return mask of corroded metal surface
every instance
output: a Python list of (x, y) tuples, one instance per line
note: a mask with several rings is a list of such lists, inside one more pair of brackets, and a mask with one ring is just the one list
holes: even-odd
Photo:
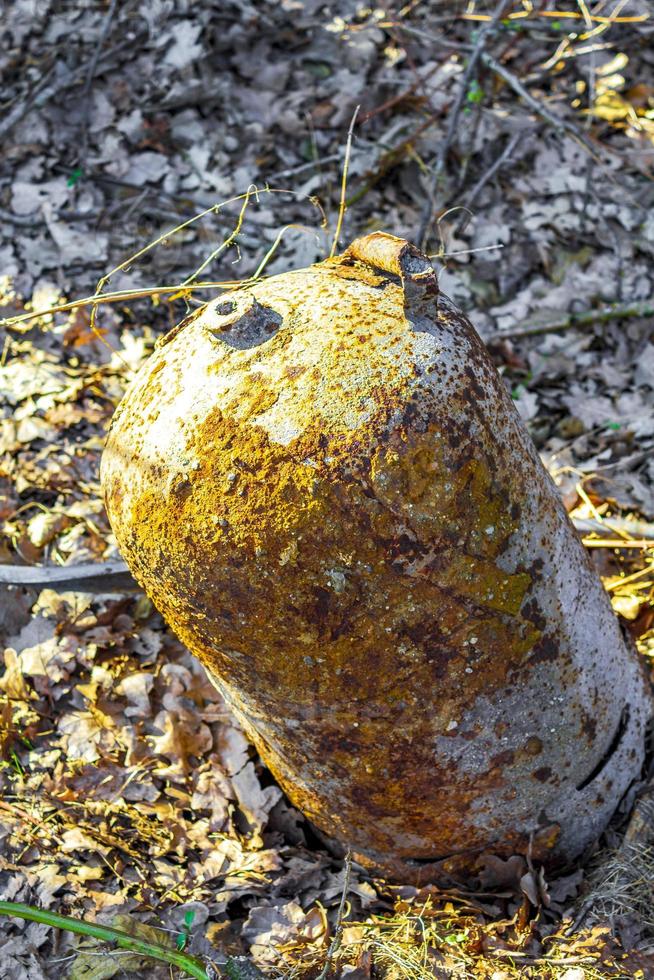
[(206, 665), (291, 800), (321, 828), (391, 875), (430, 878), (470, 876), (483, 853), (531, 852), (535, 860), (563, 861), (580, 853), (605, 826), (622, 794), (640, 771), (650, 698), (634, 653), (624, 639), (599, 581), (493, 365), (470, 323), (438, 291), (436, 276), (425, 257), (401, 240), (378, 234), (360, 240), (339, 258), (251, 285), (205, 306), (168, 335), (139, 374), (115, 416), (101, 468), (107, 507), (122, 553), (172, 627)]

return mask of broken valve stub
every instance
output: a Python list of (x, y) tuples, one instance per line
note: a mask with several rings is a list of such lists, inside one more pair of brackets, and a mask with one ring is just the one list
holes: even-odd
[(651, 698), (636, 658), (498, 373), (470, 323), (438, 291), (437, 278), (426, 257), (404, 240), (377, 233), (357, 241), (340, 257), (242, 287), (196, 313), (147, 361), (125, 396), (103, 452), (102, 479), (108, 512), (124, 558), (170, 624), (206, 667), (290, 799), (325, 833), (351, 847), (360, 860), (403, 880), (469, 880), (489, 852), (504, 858), (518, 852), (554, 865), (575, 858), (598, 836), (641, 767)]
[(437, 284), (437, 276), (429, 260), (412, 244), (384, 233), (376, 232), (353, 242), (343, 255), (343, 259), (351, 257), (368, 265), (395, 276), (402, 280), (428, 281)]

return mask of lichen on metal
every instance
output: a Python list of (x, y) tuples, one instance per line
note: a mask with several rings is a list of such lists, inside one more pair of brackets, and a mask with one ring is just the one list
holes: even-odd
[(325, 833), (352, 847), (360, 859), (400, 879), (456, 880), (473, 876), (484, 854), (526, 853), (551, 865), (573, 859), (596, 839), (642, 765), (650, 698), (643, 674), (489, 355), (471, 325), (438, 290), (437, 276), (424, 255), (405, 241), (378, 232), (357, 241), (340, 257), (245, 286), (202, 307), (166, 336), (130, 387), (112, 423), (101, 467), (107, 508), (123, 557), (178, 635), (204, 663), (291, 801)]

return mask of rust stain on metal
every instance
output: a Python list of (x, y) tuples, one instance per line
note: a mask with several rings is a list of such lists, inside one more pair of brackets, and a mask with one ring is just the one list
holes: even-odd
[[(245, 287), (201, 309), (165, 338), (128, 391), (112, 425), (101, 469), (107, 507), (121, 552), (170, 624), (211, 673), (290, 799), (325, 832), (351, 845), (362, 859), (397, 877), (446, 879), (473, 875), (481, 854), (532, 850), (534, 858), (559, 862), (577, 855), (600, 831), (641, 764), (649, 700), (633, 651), (627, 649), (605, 595), (487, 352), (468, 321), (441, 295), (429, 261), (405, 241), (377, 233), (354, 243), (341, 257)], [(577, 789), (607, 751), (627, 701), (633, 706), (617, 746), (587, 786)]]

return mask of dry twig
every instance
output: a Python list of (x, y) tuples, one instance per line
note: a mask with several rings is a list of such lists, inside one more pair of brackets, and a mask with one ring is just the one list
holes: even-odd
[(85, 160), (88, 142), (88, 123), (91, 107), (91, 91), (101, 52), (106, 41), (117, 4), (117, 0), (111, 0), (109, 7), (105, 15), (101, 30), (92, 56), (89, 65), (83, 91), (81, 97), (82, 106), (81, 135), (78, 158), (81, 162)]
[(448, 127), (444, 141), (441, 145), (433, 172), (432, 183), (428, 193), (428, 201), (423, 211), (418, 236), (419, 245), (424, 251), (428, 232), (434, 209), (435, 196), (441, 174), (444, 168), (447, 156), (455, 135), (460, 116), (470, 85), (475, 70), (489, 36), (495, 28), (511, 0), (499, 0), (497, 5), (490, 19), (480, 31), (468, 61), (459, 85), (459, 90), (453, 107), (449, 115)]
[[(522, 131), (514, 134), (490, 167), (484, 172), (473, 188), (466, 200), (464, 207), (470, 209), (487, 183), (489, 183), (506, 162), (510, 160), (512, 154), (526, 134)], [(466, 221), (462, 220), (457, 228), (457, 232), (460, 232)]]
[(346, 196), (347, 180), (354, 128), (360, 108), (361, 106), (357, 105), (352, 116), (349, 127), (347, 137), (342, 175), (340, 200), (339, 209), (336, 227), (330, 253), (330, 257), (334, 256), (339, 240), (346, 207)]
[(590, 153), (593, 158), (597, 160), (597, 152), (595, 147), (585, 134), (573, 123), (552, 113), (545, 105), (531, 94), (512, 72), (486, 52), (482, 51), (480, 55), (481, 60), (509, 85), (530, 107), (556, 130), (563, 130), (571, 136)]
[(132, 577), (125, 562), (117, 559), (105, 562), (85, 564), (74, 566), (44, 566), (0, 565), (0, 589), (10, 586), (34, 589), (51, 589), (58, 592), (77, 591), (98, 594), (140, 591), (140, 587)]
[(568, 329), (584, 327), (615, 320), (654, 316), (654, 299), (623, 305), (618, 304), (600, 309), (568, 314), (559, 319), (546, 324), (530, 326), (525, 322), (507, 330), (498, 330), (484, 338), (486, 343), (494, 342), (504, 339), (520, 339), (552, 333), (564, 331)]
[(350, 884), (352, 860), (352, 854), (349, 848), (345, 857), (344, 867), (345, 871), (343, 887), (335, 924), (334, 934), (328, 949), (324, 965), (316, 980), (324, 980), (328, 977), (332, 962), (341, 944), (343, 929), (343, 920), (346, 902)]

